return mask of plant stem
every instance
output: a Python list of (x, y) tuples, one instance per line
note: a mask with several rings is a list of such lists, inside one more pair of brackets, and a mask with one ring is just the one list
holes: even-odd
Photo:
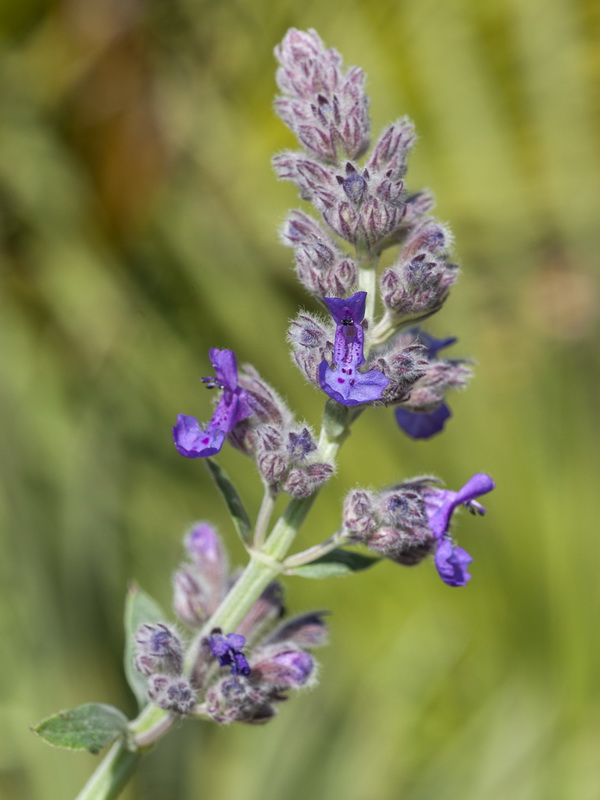
[(120, 738), (111, 748), (91, 777), (78, 795), (76, 800), (112, 800), (118, 796), (130, 778), (144, 753), (152, 748), (154, 741), (143, 747), (136, 743), (136, 737), (143, 738), (145, 734), (161, 725), (164, 733), (172, 724), (167, 725), (166, 719), (173, 719), (169, 712), (150, 703), (130, 725), (130, 741)]
[[(258, 516), (255, 529), (255, 546), (258, 551), (254, 556), (250, 550), (250, 560), (242, 574), (211, 618), (197, 635), (188, 650), (185, 663), (185, 673), (192, 674), (200, 651), (202, 639), (216, 626), (227, 632), (233, 632), (271, 581), (284, 570), (283, 560), (318, 495), (318, 491), (306, 498), (292, 499), (265, 542), (265, 536), (274, 505), (274, 498), (267, 487)], [(178, 717), (150, 703), (130, 725), (131, 736), (128, 742), (121, 740), (115, 743), (75, 800), (112, 800), (117, 797), (128, 781), (142, 756), (171, 728)], [(318, 446), (319, 458), (329, 463), (334, 463), (340, 446), (348, 434), (350, 425), (355, 417), (347, 408), (329, 400), (326, 404)]]
[(255, 548), (260, 549), (264, 542), (267, 530), (272, 514), (275, 503), (275, 495), (269, 486), (265, 486), (263, 498), (257, 517), (254, 534), (253, 545)]

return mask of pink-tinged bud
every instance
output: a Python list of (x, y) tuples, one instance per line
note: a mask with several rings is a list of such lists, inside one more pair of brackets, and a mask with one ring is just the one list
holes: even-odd
[(303, 649), (327, 645), (328, 635), (328, 630), (322, 618), (329, 612), (320, 611), (303, 614), (288, 620), (273, 632), (267, 641), (266, 645), (277, 644), (284, 644), (288, 647), (293, 646)]
[(207, 715), (214, 721), (221, 724), (228, 724), (232, 722), (240, 722), (250, 724), (264, 724), (276, 715), (276, 711), (262, 692), (245, 677), (232, 675), (221, 679), (217, 683), (210, 687), (206, 694), (205, 705)]
[(288, 466), (288, 460), (285, 451), (267, 451), (258, 456), (257, 463), (260, 473), (268, 485), (273, 486), (279, 482), (287, 470)]
[(308, 497), (320, 488), (331, 476), (334, 470), (330, 464), (322, 463), (316, 463), (303, 467), (295, 468), (291, 470), (283, 486), (283, 490), (287, 493), (296, 498)]
[(291, 347), (294, 360), (307, 379), (316, 386), (320, 386), (318, 373), (319, 365), (326, 357), (330, 356), (333, 348), (334, 330), (333, 326), (319, 318), (307, 313), (300, 313), (290, 324), (287, 337)]
[(418, 343), (405, 344), (406, 338), (401, 334), (388, 343), (385, 350), (369, 361), (369, 366), (378, 369), (389, 378), (389, 382), (383, 393), (382, 402), (387, 405), (396, 404), (410, 396), (414, 386), (425, 374), (430, 365), (425, 347)]
[(380, 280), (381, 297), (385, 306), (396, 316), (405, 321), (431, 315), (441, 308), (458, 276), (458, 266), (427, 256), (426, 252), (421, 252), (410, 261), (392, 267), (384, 272)]
[(365, 490), (352, 490), (347, 495), (344, 502), (343, 513), (343, 519), (344, 529), (351, 534), (351, 540), (357, 542), (363, 541), (377, 528), (378, 522), (374, 515), (373, 502), (373, 498), (372, 493)]
[(248, 401), (253, 413), (251, 420), (254, 424), (254, 417), (260, 423), (269, 423), (276, 427), (289, 426), (293, 420), (292, 415), (287, 406), (275, 390), (261, 378), (259, 374), (251, 365), (245, 364), (239, 372), (238, 380), (240, 385), (247, 393)]
[(401, 405), (410, 410), (422, 413), (427, 413), (433, 411), (444, 401), (445, 395), (448, 390), (465, 388), (472, 375), (472, 371), (468, 363), (457, 361), (434, 360), (429, 363), (425, 375), (417, 382), (406, 401)]
[(138, 671), (147, 676), (157, 672), (165, 672), (171, 675), (178, 675), (181, 671), (183, 663), (183, 645), (180, 638), (172, 627), (164, 623), (150, 624), (146, 623), (139, 626), (135, 635), (135, 641), (137, 653), (137, 658), (135, 664)]
[(283, 643), (263, 648), (255, 653), (250, 662), (254, 679), (261, 684), (280, 691), (299, 688), (308, 684), (315, 671), (315, 663), (313, 657), (304, 651), (287, 647)]
[(199, 582), (188, 567), (184, 567), (174, 573), (173, 580), (173, 608), (178, 617), (186, 624), (193, 628), (201, 627), (218, 605), (218, 600), (212, 604), (201, 587)]
[(404, 117), (384, 130), (374, 147), (371, 155), (367, 163), (367, 168), (371, 171), (378, 171), (395, 181), (405, 175), (407, 158), (416, 138), (413, 124), (408, 118)]
[(229, 565), (226, 552), (219, 535), (215, 528), (207, 522), (199, 522), (192, 528), (185, 538), (185, 546), (192, 563), (209, 611), (212, 612), (221, 601), (226, 591), (227, 578)]
[(420, 222), (411, 229), (403, 246), (400, 261), (408, 261), (423, 251), (433, 256), (446, 257), (453, 241), (453, 236), (448, 226), (443, 225), (433, 218), (428, 218)]
[(370, 126), (368, 115), (368, 99), (364, 90), (364, 74), (358, 67), (350, 68), (346, 74), (342, 71), (341, 58), (335, 50), (325, 48), (315, 31), (287, 33), (280, 46), (275, 49), (275, 54), (281, 65), (277, 72), (277, 84), (286, 97), (276, 98), (275, 109), (286, 125), (293, 131), (307, 151), (326, 162), (334, 164), (341, 158), (357, 158), (365, 152), (369, 144)]
[(164, 709), (182, 715), (188, 714), (192, 709), (196, 702), (196, 693), (188, 681), (182, 678), (178, 678), (174, 679), (165, 675), (155, 675), (150, 678), (148, 688), (148, 696), (155, 704)]

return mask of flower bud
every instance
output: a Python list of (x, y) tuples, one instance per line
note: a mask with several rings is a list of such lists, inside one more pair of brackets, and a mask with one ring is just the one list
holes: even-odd
[(145, 622), (136, 630), (135, 639), (138, 656), (136, 666), (142, 674), (149, 675), (154, 672), (165, 672), (172, 675), (180, 674), (183, 663), (183, 646), (179, 637), (171, 626), (163, 623), (150, 624)]
[(260, 686), (267, 686), (278, 691), (284, 691), (288, 689), (297, 689), (308, 684), (315, 671), (315, 663), (311, 655), (301, 650), (289, 647), (284, 644), (277, 644), (263, 648), (255, 653), (251, 661), (253, 680), (258, 681)]
[(416, 138), (413, 124), (407, 117), (403, 117), (385, 129), (377, 141), (367, 162), (367, 169), (372, 172), (377, 171), (383, 174), (388, 174), (390, 178), (396, 180), (403, 177), (406, 172), (407, 158)]
[(228, 724), (232, 722), (240, 722), (254, 724), (261, 724), (267, 722), (277, 713), (265, 697), (263, 693), (249, 682), (246, 677), (233, 675), (223, 678), (209, 688), (206, 694), (205, 702), (206, 712), (209, 717), (220, 724)]
[(308, 497), (318, 489), (330, 478), (334, 471), (333, 465), (323, 463), (316, 463), (303, 467), (295, 468), (291, 470), (283, 486), (283, 490), (293, 497), (297, 498)]
[(405, 344), (407, 338), (402, 334), (392, 339), (376, 356), (369, 361), (369, 367), (373, 367), (378, 369), (389, 378), (389, 382), (382, 396), (382, 402), (388, 405), (397, 403), (408, 398), (416, 383), (425, 375), (429, 365), (425, 347), (419, 343)]
[(188, 714), (193, 708), (196, 702), (196, 694), (189, 682), (182, 678), (178, 678), (174, 679), (166, 675), (157, 674), (152, 676), (149, 681), (148, 690), (148, 696), (157, 705), (165, 710), (171, 711), (183, 715)]
[(268, 451), (258, 456), (257, 462), (260, 473), (268, 485), (273, 486), (279, 482), (287, 470), (288, 466), (288, 462), (285, 451)]
[(291, 460), (295, 463), (303, 462), (310, 453), (316, 451), (317, 447), (312, 434), (308, 427), (303, 427), (299, 434), (293, 431), (288, 434), (288, 452)]
[(201, 627), (208, 618), (214, 609), (195, 576), (189, 568), (185, 566), (176, 571), (173, 577), (173, 608), (178, 617), (186, 624), (193, 628)]
[(290, 324), (287, 337), (292, 349), (292, 354), (296, 363), (307, 379), (316, 386), (320, 385), (318, 372), (320, 363), (332, 353), (333, 348), (334, 330), (332, 324), (324, 323), (322, 319), (306, 313), (301, 313)]
[[(207, 522), (196, 523), (186, 536), (184, 544), (195, 570), (196, 580), (202, 593), (206, 598), (205, 602), (209, 613), (213, 611), (225, 595), (228, 571), (228, 561), (227, 554), (217, 530)], [(188, 589), (192, 589), (188, 580)]]
[(376, 528), (378, 524), (374, 514), (372, 493), (365, 490), (352, 490), (346, 496), (343, 509), (343, 519), (344, 529), (351, 534), (351, 541), (364, 541)]

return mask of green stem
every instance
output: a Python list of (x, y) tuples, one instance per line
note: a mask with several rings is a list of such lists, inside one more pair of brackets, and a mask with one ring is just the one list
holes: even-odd
[[(202, 639), (216, 626), (227, 632), (233, 632), (271, 581), (284, 570), (282, 562), (317, 496), (316, 492), (309, 497), (291, 500), (260, 551), (253, 555), (245, 569), (212, 617), (197, 635), (188, 650), (185, 663), (185, 673), (192, 674), (200, 651)], [(130, 726), (131, 735), (128, 742), (122, 741), (115, 743), (78, 796), (76, 800), (111, 800), (117, 797), (131, 776), (143, 754), (153, 746), (160, 737), (168, 731), (177, 717), (150, 703)], [(327, 401), (318, 447), (319, 459), (333, 464), (354, 417), (347, 408), (332, 401)], [(266, 490), (258, 517), (255, 536), (260, 542), (264, 537), (272, 511), (273, 499)]]
[(265, 486), (263, 499), (257, 517), (253, 540), (253, 546), (259, 550), (264, 542), (269, 522), (271, 518), (275, 503), (275, 494), (269, 486)]
[(143, 740), (144, 735), (160, 726), (163, 734), (171, 726), (166, 723), (167, 718), (174, 720), (170, 713), (150, 703), (130, 725), (130, 738), (128, 742), (122, 738), (115, 742), (79, 794), (75, 800), (112, 800), (118, 796), (130, 778), (144, 753), (153, 747), (154, 741), (150, 742), (144, 748), (134, 743), (138, 736)]

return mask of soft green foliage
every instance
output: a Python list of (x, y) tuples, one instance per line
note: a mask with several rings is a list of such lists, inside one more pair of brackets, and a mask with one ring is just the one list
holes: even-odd
[[(332, 646), (323, 652), (320, 687), (285, 707), (278, 720), (263, 729), (185, 724), (162, 742), (123, 797), (234, 800), (373, 800), (595, 800), (598, 795), (597, 754), (600, 737), (600, 647), (598, 633), (600, 540), (595, 505), (599, 453), (598, 222), (600, 215), (600, 13), (595, 0), (356, 0), (344, 3), (180, 0), (140, 3), (121, 0), (21, 0), (2, 4), (0, 51), (0, 225), (4, 240), (0, 268), (0, 411), (1, 631), (0, 796), (10, 800), (74, 797), (98, 760), (45, 748), (28, 730), (33, 720), (94, 698), (136, 713), (122, 670), (122, 608), (128, 580), (137, 579), (167, 607), (184, 531), (197, 518), (219, 523), (240, 564), (245, 556), (207, 470), (175, 453), (169, 431), (179, 411), (207, 419), (211, 400), (197, 379), (210, 373), (209, 346), (234, 348), (242, 362), (251, 361), (311, 425), (318, 423), (323, 400), (290, 365), (283, 333), (299, 305), (316, 310), (295, 282), (289, 252), (275, 234), (287, 209), (299, 204), (291, 185), (276, 183), (269, 165), (271, 154), (294, 143), (272, 111), (274, 61), (270, 50), (289, 26), (313, 27), (351, 63), (367, 69), (375, 129), (405, 113), (415, 120), (419, 138), (408, 172), (409, 187), (430, 186), (438, 196), (438, 216), (453, 225), (463, 276), (431, 333), (461, 337), (455, 350), (479, 362), (470, 390), (450, 400), (455, 415), (444, 435), (428, 443), (408, 441), (395, 427), (390, 411), (367, 410), (343, 448), (339, 470), (318, 501), (298, 545), (306, 548), (337, 530), (341, 501), (349, 487), (390, 485), (409, 475), (436, 473), (454, 489), (480, 469), (498, 481), (484, 520), (459, 519), (460, 541), (474, 556), (472, 584), (461, 590), (442, 585), (430, 563), (412, 570), (386, 563), (342, 582), (288, 580), (290, 609), (331, 608)], [(244, 457), (230, 449), (218, 456), (255, 517), (262, 492)]]
[(380, 562), (380, 559), (367, 556), (347, 550), (336, 549), (308, 564), (295, 568), (289, 573), (295, 576), (316, 579), (320, 579), (332, 577), (344, 577), (369, 568)]
[(126, 733), (128, 720), (121, 711), (109, 705), (98, 703), (89, 703), (74, 709), (60, 712), (39, 723), (32, 728), (33, 732), (52, 745), (72, 750), (87, 750), (93, 754), (98, 754), (102, 748), (111, 743), (118, 737)]

